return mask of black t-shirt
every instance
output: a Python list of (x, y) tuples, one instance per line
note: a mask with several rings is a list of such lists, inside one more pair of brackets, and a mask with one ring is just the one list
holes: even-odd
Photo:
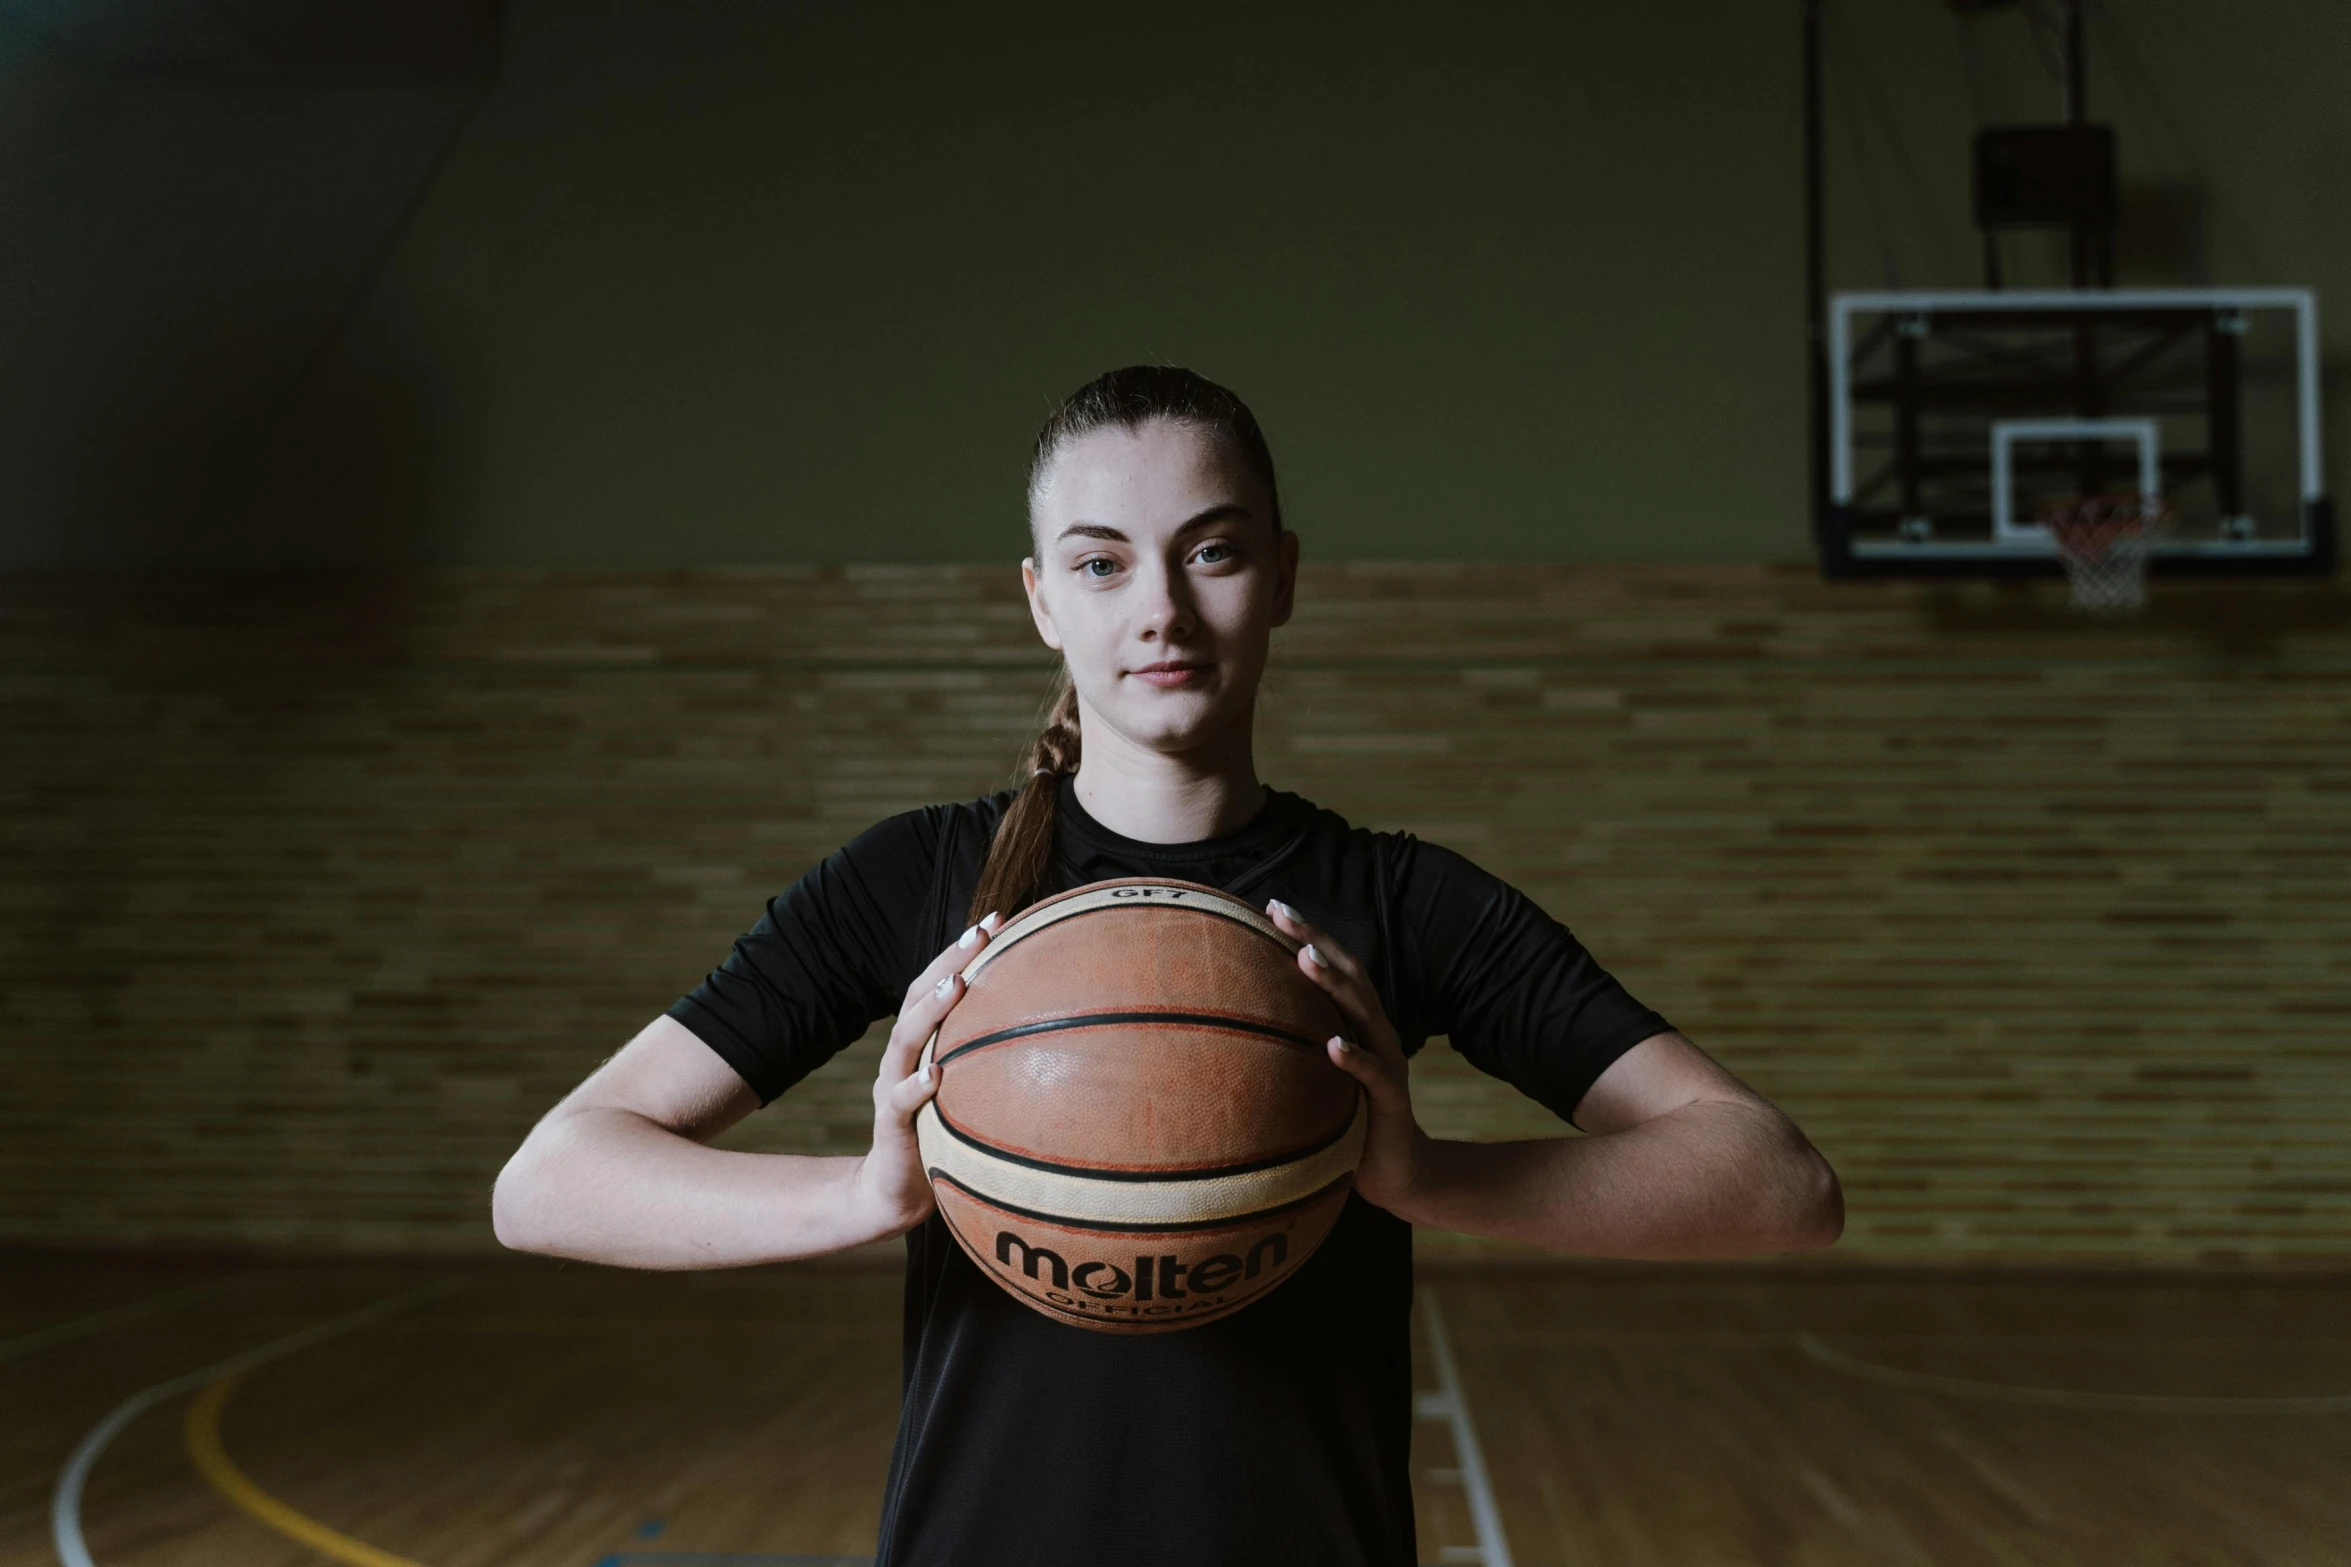
[[(1295, 1276), (1244, 1311), (1182, 1332), (1124, 1337), (1061, 1325), (1013, 1299), (966, 1258), (936, 1214), (908, 1234), (902, 1415), (886, 1487), (878, 1567), (1096, 1567), (1411, 1564), (1416, 1554), (1409, 1478), (1411, 1229), (1358, 1197)], [(1193, 844), (1149, 844), (1113, 833), (1086, 814), (1063, 778), (1057, 827), (1060, 889), (1123, 876), (1168, 876), (1215, 886), (1257, 903), (1283, 899), (1364, 963), (1408, 1052), (1440, 1033), (1468, 1060), (1567, 1118), (1599, 1074), (1629, 1047), (1669, 1027), (1600, 968), (1570, 933), (1517, 891), (1453, 853), (1402, 834), (1374, 834), (1280, 790), (1243, 829)], [(778, 895), (717, 971), (669, 1010), (770, 1101), (895, 1010), (915, 977), (961, 932), (992, 831), (1012, 798), (1009, 793), (896, 815), (867, 831)]]

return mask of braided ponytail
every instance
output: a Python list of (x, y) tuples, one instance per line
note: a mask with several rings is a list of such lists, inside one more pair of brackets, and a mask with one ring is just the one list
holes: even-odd
[[(1136, 366), (1105, 373), (1071, 395), (1044, 425), (1033, 450), (1028, 489), (1032, 505), (1061, 446), (1073, 439), (1103, 428), (1137, 429), (1155, 418), (1173, 420), (1213, 434), (1251, 475), (1264, 484), (1275, 534), (1283, 530), (1270, 449), (1251, 411), (1233, 392), (1189, 370), (1171, 366)], [(1075, 688), (1065, 663), (1058, 674), (1042, 727), (1026, 754), (1019, 789), (995, 831), (969, 908), (969, 923), (999, 912), (1008, 917), (1050, 893), (1056, 846), (1060, 779), (1077, 772), (1081, 757), (1080, 712)]]
[(1024, 779), (994, 834), (967, 916), (967, 923), (976, 923), (994, 911), (1010, 915), (1049, 894), (1055, 849), (1060, 779), (1078, 771), (1082, 739), (1075, 687), (1065, 667), (1058, 673), (1042, 727), (1029, 747), (1022, 769)]

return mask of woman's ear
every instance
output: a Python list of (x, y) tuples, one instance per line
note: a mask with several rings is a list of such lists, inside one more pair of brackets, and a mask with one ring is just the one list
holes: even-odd
[(1041, 591), (1040, 580), (1033, 558), (1024, 558), (1021, 563), (1021, 574), (1024, 591), (1036, 630), (1046, 646), (1056, 651), (1062, 651), (1063, 645)]
[(1293, 613), (1296, 573), (1299, 554), (1298, 536), (1294, 532), (1284, 528), (1277, 541), (1277, 575), (1271, 624), (1277, 627), (1288, 623)]

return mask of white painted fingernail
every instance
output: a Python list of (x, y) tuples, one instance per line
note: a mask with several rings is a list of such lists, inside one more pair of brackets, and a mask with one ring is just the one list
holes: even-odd
[(1296, 911), (1288, 904), (1279, 900), (1274, 900), (1272, 904), (1274, 911), (1282, 917), (1296, 922), (1299, 918)]
[(920, 1081), (926, 1084), (932, 1080), (932, 1068), (930, 1062), (926, 1061), (921, 1064), (918, 1070), (917, 1076)]
[(955, 984), (956, 976), (951, 974), (941, 980), (937, 986), (935, 994), (941, 999), (945, 999), (951, 995)]
[(1327, 963), (1314, 944), (1310, 943), (1303, 947), (1303, 952), (1310, 962), (1319, 967), (1328, 967)]
[(975, 944), (978, 934), (978, 925), (967, 929), (961, 936), (958, 943), (959, 948), (968, 949)]
[(999, 912), (991, 912), (980, 924), (992, 934), (1000, 927), (1003, 921), (1003, 915)]
[(1357, 1047), (1342, 1037), (1334, 1036), (1331, 1042), (1336, 1045), (1344, 1053), (1353, 1053)]

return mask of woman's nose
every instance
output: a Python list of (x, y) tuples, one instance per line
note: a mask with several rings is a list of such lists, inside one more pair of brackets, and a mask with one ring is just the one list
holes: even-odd
[(1140, 630), (1147, 636), (1156, 635), (1162, 637), (1179, 634), (1190, 629), (1195, 614), (1187, 584), (1180, 573), (1163, 568), (1146, 575)]

